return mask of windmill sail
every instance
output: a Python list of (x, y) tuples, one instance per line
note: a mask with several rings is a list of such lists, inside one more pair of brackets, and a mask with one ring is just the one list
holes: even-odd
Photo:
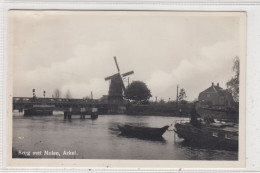
[(116, 57), (114, 55), (114, 60), (118, 71), (120, 74), (120, 71), (117, 61)]
[(119, 74), (120, 73), (117, 73), (111, 76), (106, 77), (105, 80), (105, 81), (110, 80), (117, 77)]
[(134, 71), (131, 71), (127, 72), (121, 75), (124, 77), (130, 75), (134, 73)]
[(134, 71), (130, 71), (121, 75), (120, 73), (120, 69), (116, 58), (115, 56), (114, 59), (118, 72), (118, 73), (115, 74), (107, 77), (106, 76), (105, 81), (109, 80), (111, 81), (110, 83), (108, 95), (108, 100), (112, 102), (122, 102), (123, 100), (123, 93), (124, 93), (126, 89), (124, 84), (123, 77), (130, 75), (134, 73)]

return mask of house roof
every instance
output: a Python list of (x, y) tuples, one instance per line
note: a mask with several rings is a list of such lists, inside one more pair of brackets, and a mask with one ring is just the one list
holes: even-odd
[(218, 93), (220, 95), (225, 95), (227, 91), (217, 85), (212, 84), (210, 87), (200, 93)]

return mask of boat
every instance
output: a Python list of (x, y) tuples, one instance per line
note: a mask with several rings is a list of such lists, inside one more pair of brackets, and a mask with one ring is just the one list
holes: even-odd
[(238, 122), (238, 116), (239, 118), (238, 111), (239, 113), (238, 108), (217, 108), (212, 106), (212, 107), (209, 108), (205, 107), (198, 107), (197, 109), (197, 113), (203, 118), (223, 119), (226, 119), (224, 120), (228, 121)]
[(196, 146), (209, 148), (220, 149), (237, 151), (238, 149), (238, 127), (235, 125), (216, 123), (206, 124), (202, 123), (198, 126), (193, 126), (190, 122), (186, 122), (184, 123), (177, 123), (176, 122), (174, 131), (176, 132), (179, 138), (183, 138), (186, 142), (189, 142), (192, 146)]
[(125, 135), (131, 136), (152, 138), (162, 137), (162, 136), (169, 127), (168, 125), (161, 128), (144, 127), (129, 125), (122, 125), (124, 126), (118, 125), (118, 127), (122, 134)]
[(24, 115), (27, 116), (42, 115), (53, 115), (53, 113), (54, 105), (40, 104), (35, 105), (37, 104), (34, 105), (31, 107), (24, 110)]

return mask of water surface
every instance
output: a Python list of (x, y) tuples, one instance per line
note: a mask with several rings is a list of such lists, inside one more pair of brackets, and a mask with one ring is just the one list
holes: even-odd
[[(182, 144), (182, 140), (175, 136), (173, 131), (166, 131), (162, 140), (152, 140), (133, 138), (120, 135), (120, 132), (117, 127), (118, 124), (134, 124), (152, 127), (161, 127), (172, 124), (175, 120), (179, 120), (184, 118), (172, 117), (146, 116), (110, 115), (100, 115), (98, 119), (92, 120), (88, 118), (82, 121), (79, 116), (73, 117), (71, 121), (63, 119), (63, 114), (57, 113), (52, 116), (40, 116), (26, 117), (19, 113), (14, 113), (13, 120), (13, 149), (18, 152), (29, 151), (30, 153), (30, 157), (41, 158), (65, 158), (88, 159), (119, 159), (164, 160), (237, 160), (238, 154), (237, 152), (230, 151), (193, 148)], [(53, 152), (59, 153), (59, 155), (44, 155), (45, 152)], [(32, 155), (32, 152), (41, 152), (41, 155)], [(68, 154), (64, 155), (64, 150)]]

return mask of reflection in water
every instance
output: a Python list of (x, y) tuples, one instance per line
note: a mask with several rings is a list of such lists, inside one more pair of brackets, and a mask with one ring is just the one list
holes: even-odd
[[(48, 153), (49, 152), (57, 152), (61, 155), (48, 155), (44, 154), (32, 157), (34, 158), (65, 158), (88, 159), (124, 159), (159, 160), (236, 160), (238, 156), (238, 152), (234, 152), (221, 150), (203, 149), (188, 146), (183, 144), (181, 139), (176, 136), (174, 141), (174, 132), (170, 131), (166, 131), (161, 139), (148, 139), (132, 137), (120, 135), (120, 130), (118, 129), (118, 125), (126, 124), (150, 127), (157, 127), (159, 128), (172, 123), (176, 120), (181, 118), (168, 117), (146, 116), (107, 115), (100, 115), (98, 119), (95, 120), (87, 119), (82, 120), (76, 117), (70, 121), (64, 119), (62, 114), (56, 114), (52, 116), (43, 116), (25, 117), (20, 114), (14, 114), (13, 119), (13, 147), (15, 151), (24, 151)], [(63, 152), (76, 152), (76, 155), (64, 155)]]
[(152, 137), (137, 136), (133, 136), (125, 135), (120, 133), (118, 136), (118, 137), (129, 138), (136, 138), (142, 140), (152, 141), (157, 142), (166, 143), (166, 140), (162, 137), (156, 137), (150, 138)]
[(228, 150), (231, 151), (236, 151), (236, 152), (238, 151), (232, 148), (224, 148), (219, 145), (219, 146), (215, 144), (217, 143), (207, 144), (207, 145), (199, 143), (193, 143), (189, 141), (183, 141), (179, 144), (183, 147), (189, 147), (195, 150), (198, 149), (206, 149), (210, 150), (219, 149), (219, 150), (224, 149), (228, 151)]

